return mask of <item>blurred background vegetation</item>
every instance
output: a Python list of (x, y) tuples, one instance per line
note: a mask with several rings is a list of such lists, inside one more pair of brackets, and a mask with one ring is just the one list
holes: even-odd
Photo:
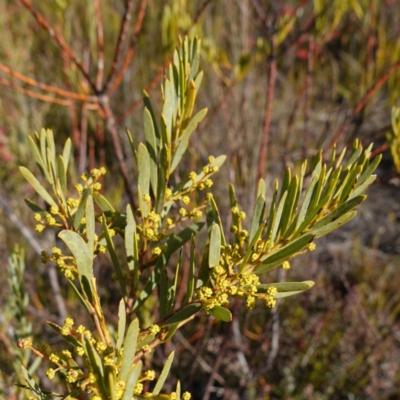
[[(339, 149), (358, 138), (366, 145), (375, 142), (375, 154), (384, 153), (377, 182), (354, 222), (318, 242), (317, 250), (295, 261), (288, 273), (293, 280), (313, 279), (317, 284), (311, 291), (279, 304), (271, 313), (262, 306), (244, 314), (241, 303), (236, 303), (232, 324), (216, 324), (208, 318), (196, 320), (154, 356), (161, 364), (169, 350), (176, 349), (173, 381), (179, 378), (196, 399), (398, 399), (400, 395), (400, 312), (399, 271), (400, 231), (399, 129), (397, 112), (391, 122), (391, 110), (400, 104), (400, 2), (393, 0), (287, 0), (278, 2), (269, 0), (86, 0), (0, 0), (0, 278), (1, 290), (0, 341), (1, 394), (7, 398), (23, 398), (11, 384), (17, 380), (11, 364), (16, 354), (15, 338), (33, 332), (34, 336), (53, 344), (54, 335), (44, 321), (59, 321), (79, 307), (53, 267), (41, 264), (38, 251), (52, 248), (57, 236), (33, 234), (35, 224), (23, 200), (35, 195), (17, 171), (19, 165), (33, 167), (26, 136), (42, 127), (51, 128), (60, 147), (68, 136), (73, 139), (75, 163), (69, 170), (72, 178), (95, 166), (105, 165), (110, 172), (105, 176), (104, 189), (118, 208), (131, 200), (134, 165), (125, 129), (129, 129), (136, 144), (142, 139), (142, 90), (148, 91), (156, 108), (160, 103), (160, 82), (180, 35), (199, 35), (203, 43), (202, 65), (205, 75), (198, 102), (210, 111), (192, 139), (190, 156), (186, 160), (188, 172), (205, 163), (209, 155), (227, 154), (228, 158), (216, 179), (214, 193), (227, 228), (229, 224), (228, 182), (233, 182), (243, 210), (252, 209), (257, 179), (263, 177), (271, 189), (274, 178), (282, 177), (285, 166), (298, 169), (302, 161), (322, 150), (327, 154), (335, 141)], [(11, 282), (22, 256), (7, 261), (16, 243), (26, 249), (25, 293), (16, 293)], [(102, 295), (109, 308), (109, 323), (114, 323), (118, 299), (113, 297), (113, 283), (108, 283)], [(10, 304), (16, 297), (30, 299), (22, 317)], [(111, 265), (105, 255), (99, 269), (102, 278), (110, 278)], [(151, 319), (151, 304), (142, 319)], [(47, 381), (39, 367), (38, 376)], [(277, 279), (286, 278), (281, 270)], [(23, 362), (30, 355), (19, 355)]]

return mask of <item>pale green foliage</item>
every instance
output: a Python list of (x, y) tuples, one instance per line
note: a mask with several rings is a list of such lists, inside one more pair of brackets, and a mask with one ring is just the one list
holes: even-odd
[[(231, 235), (225, 234), (216, 203), (208, 189), (213, 185), (211, 178), (223, 164), (226, 156), (210, 157), (202, 170), (189, 172), (178, 184), (171, 177), (171, 173), (178, 168), (189, 144), (189, 138), (206, 114), (206, 109), (193, 114), (196, 95), (203, 79), (199, 69), (200, 41), (184, 39), (175, 53), (163, 86), (163, 104), (161, 116), (156, 116), (148, 96), (144, 94), (144, 122), (145, 142), (135, 146), (129, 134), (138, 169), (138, 209), (128, 205), (125, 212), (116, 211), (99, 191), (101, 187), (99, 179), (106, 171), (102, 168), (90, 171), (75, 188), (75, 195), (71, 194), (67, 173), (71, 142), (66, 143), (62, 156), (57, 156), (52, 132), (44, 130), (30, 141), (33, 154), (42, 174), (52, 189), (52, 195), (28, 169), (21, 167), (22, 174), (49, 206), (49, 212), (28, 201), (40, 230), (54, 226), (63, 229), (58, 234), (72, 255), (64, 254), (64, 250), (53, 248), (50, 254), (43, 254), (43, 262), (55, 261), (82, 305), (92, 319), (96, 328), (93, 332), (75, 324), (72, 318), (67, 318), (63, 326), (48, 324), (62, 336), (73, 350), (57, 355), (34, 351), (55, 365), (46, 372), (50, 379), (56, 374), (67, 381), (70, 399), (81, 390), (91, 395), (93, 399), (169, 398), (160, 394), (173, 360), (172, 352), (150, 393), (143, 394), (141, 382), (152, 379), (154, 374), (142, 371), (142, 358), (161, 342), (168, 340), (178, 328), (202, 310), (223, 321), (231, 321), (229, 303), (233, 296), (243, 299), (248, 309), (253, 308), (257, 299), (264, 301), (268, 307), (274, 307), (276, 299), (299, 293), (312, 287), (313, 281), (270, 283), (264, 273), (280, 266), (287, 270), (290, 258), (315, 248), (314, 240), (337, 228), (355, 216), (354, 208), (365, 199), (363, 193), (376, 177), (372, 175), (380, 159), (370, 160), (371, 148), (364, 150), (356, 141), (348, 160), (344, 161), (345, 150), (337, 159), (334, 151), (329, 165), (323, 164), (321, 153), (315, 158), (309, 176), (304, 163), (299, 176), (287, 170), (280, 188), (276, 181), (271, 205), (265, 205), (266, 182), (259, 181), (258, 195), (249, 229), (244, 229), (245, 215), (237, 202), (233, 185), (229, 188), (232, 217)], [(109, 329), (103, 311), (93, 268), (94, 257), (108, 251), (121, 292), (116, 335)], [(157, 286), (159, 297), (159, 318), (152, 326), (140, 326), (136, 317), (147, 300), (153, 297)], [(176, 293), (181, 284), (182, 256), (171, 258), (190, 241), (190, 266), (183, 304), (175, 306)], [(208, 239), (200, 258), (195, 253), (196, 236), (206, 223), (200, 221), (204, 210), (208, 229)], [(125, 241), (124, 256), (117, 251), (112, 238), (117, 234)], [(31, 377), (26, 375), (28, 383), (39, 397), (43, 398)], [(79, 357), (85, 358), (90, 367), (84, 366)], [(179, 382), (175, 395), (181, 399)], [(22, 346), (34, 348), (27, 340)], [(174, 270), (173, 279), (166, 272)]]
[(388, 142), (391, 155), (393, 159), (394, 164), (398, 173), (400, 173), (400, 107), (392, 107), (392, 130), (386, 134), (386, 137)]

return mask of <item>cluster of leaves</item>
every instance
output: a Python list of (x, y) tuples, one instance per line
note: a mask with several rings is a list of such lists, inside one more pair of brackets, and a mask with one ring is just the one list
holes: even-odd
[[(47, 205), (43, 208), (27, 199), (27, 204), (34, 212), (38, 232), (50, 227), (62, 230), (58, 234), (68, 249), (53, 248), (50, 254), (43, 252), (42, 262), (54, 261), (63, 273), (77, 298), (94, 323), (93, 331), (82, 325), (76, 327), (73, 318), (68, 317), (62, 327), (49, 321), (50, 326), (67, 341), (69, 347), (56, 354), (33, 344), (29, 337), (18, 344), (53, 364), (46, 374), (52, 380), (56, 374), (66, 385), (66, 394), (75, 399), (84, 391), (94, 399), (175, 398), (190, 399), (190, 393), (181, 393), (180, 382), (172, 394), (160, 394), (173, 360), (173, 352), (168, 358), (154, 387), (150, 390), (149, 381), (156, 378), (153, 370), (142, 371), (142, 361), (155, 347), (171, 338), (178, 328), (189, 321), (202, 310), (220, 320), (230, 321), (232, 317), (228, 307), (231, 297), (244, 299), (249, 310), (259, 298), (272, 308), (277, 299), (299, 293), (312, 287), (314, 282), (262, 282), (265, 273), (278, 267), (289, 268), (292, 257), (315, 248), (314, 240), (343, 225), (356, 215), (354, 208), (366, 199), (363, 193), (375, 178), (373, 174), (381, 158), (370, 159), (371, 147), (365, 150), (356, 140), (348, 160), (344, 163), (345, 149), (337, 158), (334, 150), (329, 165), (323, 163), (321, 154), (316, 156), (309, 176), (304, 162), (299, 176), (287, 169), (281, 187), (275, 182), (272, 202), (268, 208), (265, 201), (266, 185), (263, 179), (259, 182), (256, 201), (249, 230), (244, 229), (245, 214), (236, 200), (234, 188), (229, 186), (232, 218), (232, 242), (225, 233), (217, 206), (211, 193), (201, 194), (213, 185), (211, 178), (223, 164), (226, 156), (210, 157), (201, 172), (192, 171), (180, 181), (173, 175), (188, 147), (190, 136), (207, 113), (204, 109), (193, 115), (195, 100), (203, 77), (199, 69), (200, 40), (184, 39), (175, 53), (163, 86), (163, 109), (158, 119), (148, 96), (144, 93), (144, 129), (146, 142), (135, 146), (128, 132), (138, 169), (137, 192), (138, 206), (127, 205), (125, 213), (115, 210), (101, 191), (101, 177), (107, 171), (102, 167), (81, 176), (81, 183), (75, 185), (76, 197), (70, 194), (67, 171), (71, 152), (70, 140), (66, 142), (62, 154), (57, 156), (52, 132), (43, 130), (30, 139), (32, 154), (44, 178), (52, 189), (52, 195), (27, 168), (20, 167), (23, 175)], [(93, 266), (94, 257), (108, 251), (121, 292), (116, 335), (106, 322)], [(136, 315), (157, 288), (159, 298), (159, 317), (152, 325), (140, 327)], [(176, 307), (176, 294), (182, 283), (181, 277), (183, 245), (190, 242), (189, 269), (183, 302)], [(195, 250), (195, 238), (206, 223), (192, 220), (201, 218), (205, 209), (208, 238), (199, 258)], [(30, 374), (26, 372), (28, 386), (41, 399), (61, 395), (40, 390)], [(112, 239), (116, 234), (124, 240), (125, 256), (119, 254)], [(178, 261), (171, 257), (179, 251)]]

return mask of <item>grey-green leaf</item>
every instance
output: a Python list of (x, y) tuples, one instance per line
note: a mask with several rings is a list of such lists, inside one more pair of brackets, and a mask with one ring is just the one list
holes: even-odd
[(163, 325), (170, 325), (182, 322), (190, 318), (198, 312), (201, 308), (201, 304), (199, 303), (192, 303), (179, 310), (178, 312), (164, 322)]
[(174, 356), (174, 352), (172, 352), (168, 357), (165, 363), (161, 373), (154, 388), (152, 392), (154, 396), (155, 395), (158, 395), (160, 392), (165, 382), (171, 368)]
[(220, 261), (221, 245), (221, 232), (219, 227), (218, 224), (214, 223), (213, 224), (211, 228), (210, 238), (209, 255), (209, 267), (212, 268), (218, 266)]
[(85, 287), (84, 282), (85, 278), (91, 289), (91, 282), (93, 275), (92, 255), (90, 254), (86, 243), (80, 235), (75, 232), (67, 230), (63, 230), (58, 235), (65, 243), (68, 247), (76, 260), (79, 277), (83, 290)]
[(209, 311), (211, 315), (215, 317), (217, 320), (221, 320), (225, 322), (230, 322), (232, 319), (232, 315), (230, 311), (228, 309), (221, 306), (215, 306), (214, 308)]
[(139, 333), (139, 322), (136, 317), (130, 324), (124, 341), (124, 349), (121, 369), (120, 373), (119, 378), (125, 382), (127, 381), (131, 368), (133, 364), (136, 351), (136, 347)]
[(19, 167), (21, 173), (34, 189), (49, 205), (57, 207), (57, 204), (50, 195), (43, 187), (40, 183), (35, 177), (27, 168), (23, 167)]
[(153, 120), (150, 112), (146, 107), (143, 114), (144, 126), (145, 137), (146, 141), (146, 145), (150, 158), (150, 176), (151, 186), (154, 194), (158, 193), (157, 192), (157, 150), (156, 135)]
[(289, 243), (276, 251), (269, 254), (263, 259), (261, 264), (255, 269), (255, 273), (259, 274), (266, 271), (270, 269), (272, 265), (278, 265), (282, 262), (291, 257), (308, 245), (314, 238), (314, 234), (308, 233)]

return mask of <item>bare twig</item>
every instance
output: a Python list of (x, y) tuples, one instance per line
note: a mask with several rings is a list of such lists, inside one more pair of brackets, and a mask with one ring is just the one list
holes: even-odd
[(133, 0), (125, 0), (125, 8), (121, 24), (119, 35), (115, 52), (113, 60), (110, 71), (106, 80), (103, 91), (107, 91), (115, 74), (116, 74), (117, 68), (122, 58), (122, 49), (127, 37), (127, 33), (132, 12), (133, 8), (134, 2)]
[(105, 90), (106, 93), (111, 94), (119, 85), (122, 80), (127, 68), (128, 68), (134, 54), (136, 47), (137, 39), (140, 33), (142, 26), (146, 10), (147, 0), (141, 0), (137, 18), (136, 23), (134, 29), (133, 36), (131, 39), (129, 48), (126, 54), (121, 67), (115, 77), (112, 76), (110, 81), (107, 86)]
[(49, 36), (57, 43), (63, 53), (68, 56), (85, 78), (88, 83), (95, 92), (96, 90), (96, 85), (92, 80), (90, 76), (84, 68), (82, 64), (77, 58), (71, 48), (68, 46), (63, 37), (56, 29), (52, 27), (40, 13), (33, 8), (31, 2), (28, 0), (18, 0), (32, 15), (43, 29), (48, 32)]
[(263, 134), (259, 153), (258, 164), (258, 168), (257, 181), (263, 177), (265, 169), (266, 158), (268, 149), (269, 139), (271, 120), (272, 106), (274, 97), (274, 93), (277, 67), (276, 63), (276, 59), (274, 54), (275, 50), (274, 51), (275, 43), (274, 37), (271, 42), (272, 44), (272, 54), (270, 59), (269, 68), (269, 74), (267, 88), (267, 98), (265, 110), (264, 123)]
[(86, 102), (96, 102), (96, 96), (90, 96), (83, 94), (73, 92), (55, 87), (50, 85), (44, 84), (15, 71), (8, 67), (0, 63), (0, 70), (9, 75), (29, 85), (46, 91), (57, 95), (66, 97), (69, 99), (78, 100)]
[(358, 114), (363, 110), (373, 96), (389, 78), (392, 74), (400, 68), (400, 60), (394, 64), (376, 81), (374, 83), (361, 100), (356, 106), (351, 113), (350, 117), (345, 119), (345, 121), (339, 129), (335, 134), (332, 139), (324, 150), (325, 155), (329, 150), (337, 141), (341, 137), (344, 132), (355, 119)]
[(207, 383), (203, 397), (203, 400), (209, 400), (211, 394), (212, 386), (215, 380), (215, 378), (221, 365), (222, 361), (229, 346), (232, 327), (230, 325), (230, 330), (227, 335), (225, 335), (224, 341), (222, 346), (215, 361), (212, 372)]
[(37, 93), (28, 89), (26, 89), (17, 85), (13, 82), (11, 82), (3, 78), (0, 79), (0, 84), (4, 86), (12, 88), (20, 92), (33, 98), (36, 98), (43, 101), (51, 103), (58, 104), (64, 106), (71, 106), (71, 101), (69, 100), (63, 100), (58, 98)]
[(104, 37), (103, 26), (100, 7), (100, 0), (93, 0), (93, 4), (95, 13), (97, 38), (97, 66), (96, 87), (97, 91), (101, 91), (103, 77), (104, 67)]

